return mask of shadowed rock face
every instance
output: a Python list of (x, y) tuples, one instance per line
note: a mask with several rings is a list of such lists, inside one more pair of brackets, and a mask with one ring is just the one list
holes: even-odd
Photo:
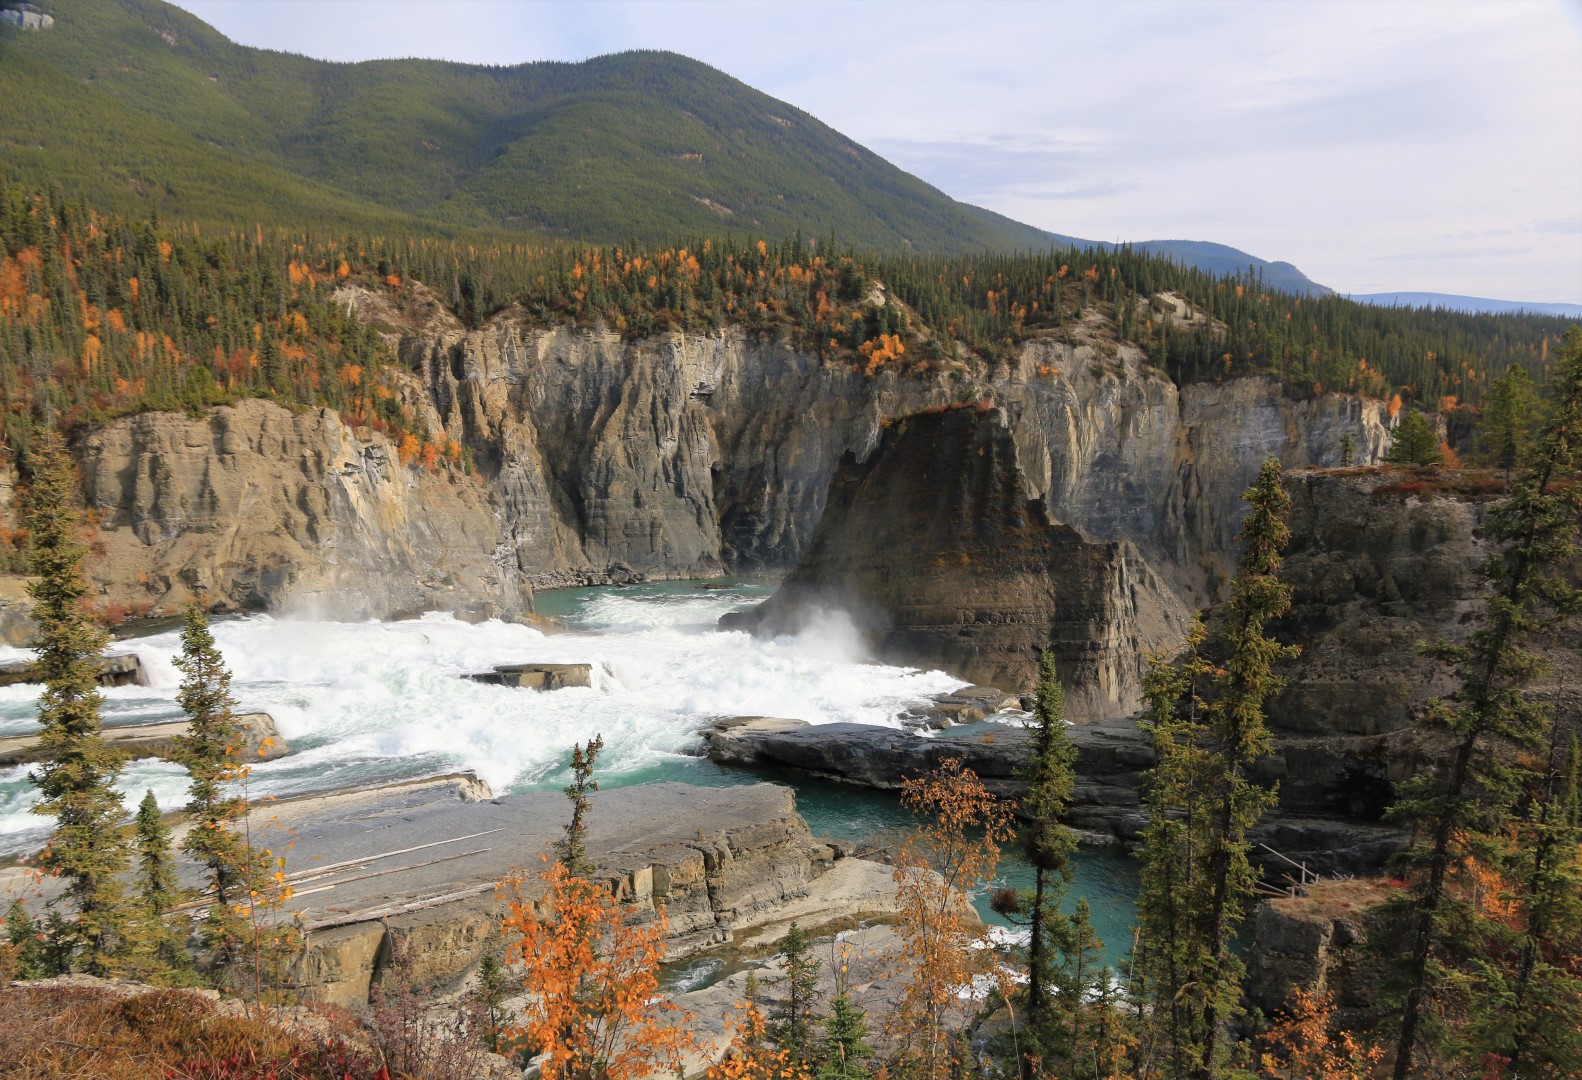
[(1017, 446), (1001, 412), (974, 406), (920, 414), (894, 422), (866, 462), (847, 454), (831, 483), (828, 504), (806, 555), (769, 602), (728, 622), (775, 634), (796, 629), (812, 615), (830, 608), (849, 611), (879, 657), (942, 670), (1007, 690), (1023, 690), (1035, 683), (1039, 651), (1051, 649), (1066, 685), (1071, 716), (1089, 719), (1125, 714), (1137, 707), (1146, 655), (1175, 648), (1184, 633), (1186, 613), (1128, 541), (1090, 542), (1074, 529), (1052, 519), (1043, 501), (1034, 497), (1019, 466)]

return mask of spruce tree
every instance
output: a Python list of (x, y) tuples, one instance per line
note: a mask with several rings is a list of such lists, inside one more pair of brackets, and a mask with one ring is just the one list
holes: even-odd
[(1400, 418), (1393, 433), (1392, 441), (1385, 455), (1385, 461), (1389, 463), (1422, 466), (1439, 464), (1442, 457), (1438, 440), (1432, 425), (1426, 416), (1419, 411), (1413, 410)]
[(1439, 642), (1426, 650), (1455, 667), (1461, 685), (1451, 698), (1431, 701), (1416, 724), (1427, 739), (1447, 747), (1444, 764), (1401, 785), (1389, 816), (1412, 829), (1414, 842), (1400, 860), (1413, 885), (1392, 911), (1405, 925), (1401, 1010), (1393, 1076), (1405, 1080), (1423, 1056), (1438, 1052), (1445, 1032), (1432, 1006), (1450, 984), (1465, 982), (1464, 973), (1487, 955), (1500, 931), (1453, 879), (1466, 865), (1497, 863), (1524, 787), (1521, 769), (1510, 766), (1512, 756), (1542, 753), (1552, 742), (1553, 717), (1548, 707), (1525, 693), (1526, 684), (1546, 669), (1543, 660), (1522, 646), (1535, 635), (1552, 631), (1582, 603), (1582, 597), (1562, 576), (1577, 555), (1577, 519), (1582, 492), (1573, 480), (1582, 459), (1582, 329), (1572, 328), (1551, 386), (1551, 411), (1533, 455), (1533, 467), (1518, 479), (1509, 498), (1489, 511), (1482, 532), (1495, 547), (1482, 570), (1493, 589), (1480, 621), (1464, 646)]
[(1270, 458), (1245, 496), (1250, 508), (1241, 536), (1245, 551), (1212, 640), (1194, 623), (1182, 662), (1155, 666), (1146, 683), (1157, 762), (1144, 795), (1150, 818), (1144, 834), (1142, 886), (1138, 900), (1139, 940), (1134, 977), (1151, 1019), (1143, 1041), (1145, 1053), (1162, 1055), (1172, 1076), (1206, 1078), (1221, 1074), (1227, 1057), (1225, 1026), (1238, 1013), (1243, 965), (1230, 946), (1253, 894), (1257, 876), (1248, 858), (1247, 833), (1273, 803), (1276, 795), (1251, 780), (1250, 768), (1271, 751), (1263, 703), (1283, 685), (1273, 666), (1296, 651), (1267, 637), (1266, 624), (1289, 608), (1291, 589), (1277, 578), (1281, 556), (1290, 536), (1285, 517), (1289, 506), (1277, 460)]
[(8, 944), (12, 947), (12, 977), (21, 980), (38, 979), (64, 973), (64, 965), (53, 962), (48, 944), (49, 940), (33, 919), (20, 898), (14, 898), (7, 910), (4, 920)]
[(114, 785), (121, 772), (121, 759), (101, 738), (97, 661), (109, 638), (87, 606), (88, 589), (83, 574), (84, 548), (77, 542), (77, 475), (58, 432), (41, 430), (29, 454), (32, 471), (29, 520), (32, 568), (37, 580), (28, 585), (36, 626), (37, 669), (44, 685), (39, 707), (41, 765), (29, 778), (43, 795), (33, 812), (55, 817), (55, 832), (38, 862), (43, 871), (66, 880), (65, 896), (75, 910), (69, 926), (71, 944), (81, 951), (76, 960), (87, 973), (103, 975), (117, 968), (117, 954), (124, 948), (128, 906), (120, 875), (129, 867), (129, 850), (119, 826), (125, 811)]
[(1515, 364), (1491, 385), (1488, 401), (1483, 410), (1480, 437), (1482, 455), (1488, 464), (1505, 473), (1507, 489), (1512, 483), (1515, 471), (1527, 454), (1531, 433), (1538, 415), (1539, 397), (1525, 368)]
[(152, 790), (146, 792), (135, 817), (134, 845), (137, 853), (135, 881), (140, 909), (129, 922), (132, 947), (127, 958), (128, 974), (142, 982), (171, 982), (179, 972), (190, 967), (190, 959), (180, 938), (165, 916), (181, 897), (171, 851), (172, 831), (162, 818)]
[(1039, 1059), (1048, 1065), (1055, 1056), (1065, 1057), (1074, 1052), (1063, 1013), (1082, 1008), (1081, 1000), (1054, 994), (1072, 950), (1072, 924), (1060, 909), (1071, 884), (1076, 841), (1062, 820), (1073, 795), (1076, 751), (1065, 729), (1064, 698), (1052, 654), (1046, 649), (1040, 655), (1029, 764), (1023, 777), (1028, 787), (1019, 802), (1026, 822), (1023, 833), (1028, 858), (1034, 869), (1034, 885), (1018, 903), (1029, 929), (1028, 980), (1023, 1012), (1027, 1030), (1020, 1066), (1024, 1077), (1032, 1077)]
[(818, 1022), (815, 1006), (820, 962), (812, 956), (810, 943), (805, 932), (793, 920), (777, 953), (786, 966), (786, 975), (774, 982), (775, 990), (781, 991), (771, 1011), (769, 1033), (775, 1045), (786, 1052), (792, 1061), (810, 1069), (816, 1064), (818, 1046), (815, 1034)]
[(1244, 548), (1219, 636), (1228, 654), (1222, 670), (1215, 673), (1215, 698), (1209, 711), (1211, 736), (1218, 756), (1212, 831), (1207, 866), (1210, 903), (1206, 938), (1216, 960), (1210, 970), (1212, 993), (1205, 995), (1204, 1033), (1208, 1042), (1197, 1075), (1207, 1077), (1217, 1071), (1221, 1025), (1237, 1012), (1243, 968), (1230, 946), (1254, 893), (1257, 877), (1248, 857), (1247, 833), (1275, 802), (1275, 793), (1252, 782), (1248, 771), (1272, 751), (1264, 710), (1265, 702), (1285, 684), (1273, 671), (1278, 662), (1296, 657), (1298, 649), (1281, 645), (1267, 635), (1267, 623), (1290, 609), (1292, 589), (1278, 578), (1282, 555), (1289, 541), (1289, 498), (1284, 489), (1278, 459), (1269, 458), (1245, 498), (1251, 508), (1240, 535)]
[(1520, 821), (1511, 831), (1500, 869), (1509, 886), (1498, 900), (1504, 905), (1514, 903), (1519, 925), (1496, 922), (1503, 949), (1473, 962), (1469, 1030), (1458, 1040), (1461, 1059), (1471, 1065), (1503, 1060), (1507, 1076), (1559, 1079), (1582, 1075), (1582, 973), (1574, 962), (1582, 953), (1582, 769), (1582, 750), (1573, 736), (1568, 753), (1550, 752), (1547, 767), (1536, 771), (1537, 786)]
[(848, 993), (842, 990), (832, 999), (830, 1011), (824, 1022), (824, 1039), (820, 1062), (815, 1075), (817, 1080), (869, 1080), (872, 1074), (868, 1064), (872, 1056), (872, 1049), (866, 1041), (869, 1033), (864, 1013), (852, 1000)]
[(176, 903), (179, 891), (171, 853), (172, 830), (164, 822), (152, 790), (147, 790), (135, 818), (135, 845), (137, 853), (136, 888), (143, 905), (150, 914), (161, 917)]
[(190, 775), (188, 806), (191, 823), (182, 848), (206, 869), (206, 885), (213, 898), (204, 927), (205, 943), (231, 958), (245, 930), (235, 908), (259, 867), (239, 826), (247, 814), (247, 805), (235, 786), (246, 774), (247, 765), (241, 760), (240, 732), (233, 712), (235, 701), (230, 692), (231, 676), (202, 611), (195, 604), (186, 610), (181, 637), (182, 653), (174, 662), (183, 676), (177, 699), (189, 719), (187, 733), (179, 738), (177, 756)]
[(603, 748), (602, 736), (597, 735), (584, 746), (575, 744), (572, 754), (572, 783), (563, 790), (572, 805), (572, 816), (564, 828), (564, 838), (553, 845), (557, 856), (572, 875), (586, 879), (592, 876), (594, 868), (586, 853), (584, 817), (590, 805), (589, 795), (599, 789), (593, 774), (598, 755)]

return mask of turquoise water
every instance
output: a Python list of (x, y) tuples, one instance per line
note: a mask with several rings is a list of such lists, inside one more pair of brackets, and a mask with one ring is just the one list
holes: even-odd
[[(636, 769), (600, 778), (604, 788), (668, 780), (706, 786), (724, 786), (770, 780), (792, 787), (799, 809), (816, 837), (892, 845), (915, 822), (894, 793), (876, 791), (776, 771), (763, 773), (723, 768), (702, 758), (678, 754)], [(711, 624), (724, 611), (758, 602), (773, 591), (766, 585), (720, 581), (718, 589), (699, 589), (696, 582), (681, 581), (626, 587), (558, 590), (538, 593), (534, 606), (541, 613), (558, 617), (574, 627), (596, 631), (609, 626), (612, 616), (639, 623), (651, 607), (693, 612), (701, 623)], [(1079, 896), (1088, 899), (1096, 931), (1104, 942), (1104, 961), (1117, 966), (1131, 947), (1138, 876), (1134, 858), (1115, 849), (1079, 848), (1071, 905)], [(989, 895), (995, 887), (1031, 888), (1034, 872), (1013, 843), (1005, 849), (996, 881), (973, 898), (979, 914), (989, 925), (1008, 926), (1009, 922), (989, 908)], [(963, 733), (980, 725), (952, 729)]]

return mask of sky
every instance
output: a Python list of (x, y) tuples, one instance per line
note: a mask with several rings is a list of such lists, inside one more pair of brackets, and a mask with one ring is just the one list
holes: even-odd
[(238, 43), (339, 60), (416, 56), (495, 64), (574, 59), (634, 48), (670, 49), (703, 61), (808, 112), (951, 195), (1051, 231), (1097, 240), (1193, 239), (1218, 241), (1270, 260), (1285, 260), (1340, 292), (1429, 291), (1531, 301), (1582, 303), (1582, 0), (1131, 0), (1038, 2), (661, 0), (177, 0)]

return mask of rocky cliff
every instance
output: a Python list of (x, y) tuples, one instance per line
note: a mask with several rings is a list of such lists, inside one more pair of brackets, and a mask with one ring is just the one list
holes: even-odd
[(1169, 590), (1189, 605), (1207, 600), (1225, 566), (1240, 519), (1239, 494), (1269, 452), (1291, 466), (1338, 463), (1348, 437), (1358, 463), (1375, 460), (1388, 440), (1379, 404), (1337, 394), (1289, 402), (1265, 379), (1179, 388), (1127, 346), (1043, 337), (1026, 343), (1015, 360), (986, 370), (959, 364), (922, 376), (885, 370), (876, 375), (735, 329), (624, 340), (614, 332), (539, 325), (519, 308), (504, 311), (476, 330), (465, 329), (418, 284), (394, 295), (347, 287), (342, 302), (385, 335), (411, 369), (401, 397), (421, 423), (465, 446), (477, 472), (424, 474), (399, 467), (383, 439), (361, 438), (321, 412), (292, 415), (252, 401), (201, 419), (153, 415), (118, 420), (83, 441), (81, 459), (108, 553), (99, 573), (118, 604), (169, 610), (199, 592), (225, 608), (272, 607), (317, 600), (352, 615), (387, 615), (425, 608), (508, 612), (525, 606), (528, 588), (632, 576), (683, 577), (725, 572), (779, 574), (794, 566), (812, 540), (837, 463), (848, 453), (863, 461), (878, 443), (884, 419), (964, 400), (992, 399), (1002, 408), (1026, 482), (1054, 519), (1095, 543), (1127, 541)]
[(290, 610), (331, 613), (342, 618), (392, 617), (430, 609), (513, 617), (531, 608), (531, 589), (500, 542), (501, 520), (483, 488), (460, 471), (424, 471), (401, 466), (389, 442), (373, 434), (361, 438), (328, 409), (293, 413), (268, 401), (248, 400), (200, 418), (154, 412), (120, 419), (87, 435), (76, 448), (87, 504), (98, 527), (89, 572), (103, 588), (106, 601), (131, 610), (177, 611), (193, 598), (219, 610)]
[(803, 559), (768, 603), (727, 620), (770, 633), (793, 631), (813, 612), (847, 609), (881, 658), (946, 670), (980, 683), (1021, 691), (1036, 681), (1038, 655), (1046, 648), (1055, 656), (1073, 715), (1092, 720), (1131, 712), (1138, 703), (1147, 656), (1172, 650), (1184, 635), (1188, 612), (1155, 575), (1129, 540), (1093, 541), (1054, 519), (1027, 482), (1008, 420), (988, 405), (956, 407), (895, 420), (865, 462), (846, 454), (831, 483), (825, 513)]
[[(1358, 464), (1377, 460), (1389, 438), (1381, 405), (1342, 394), (1290, 402), (1267, 379), (1178, 388), (1130, 347), (1046, 338), (1026, 342), (1015, 361), (976, 371), (962, 364), (922, 377), (885, 370), (876, 375), (734, 329), (624, 341), (617, 333), (537, 326), (521, 309), (506, 310), (475, 332), (466, 330), (423, 290), (408, 288), (397, 307), (387, 295), (347, 288), (342, 301), (388, 336), (423, 385), (409, 403), (426, 410), (432, 428), (468, 447), (498, 501), (519, 563), (538, 584), (564, 583), (620, 565), (651, 576), (686, 576), (726, 570), (775, 574), (793, 567), (811, 541), (835, 467), (848, 452), (863, 461), (878, 443), (883, 420), (962, 400), (992, 399), (1002, 408), (1033, 496), (1044, 500), (1054, 518), (1096, 541), (1128, 540), (1182, 595), (1202, 600), (1228, 555), (1241, 518), (1240, 494), (1269, 453), (1291, 466), (1339, 464), (1348, 438)], [(893, 303), (875, 288), (874, 303)]]

